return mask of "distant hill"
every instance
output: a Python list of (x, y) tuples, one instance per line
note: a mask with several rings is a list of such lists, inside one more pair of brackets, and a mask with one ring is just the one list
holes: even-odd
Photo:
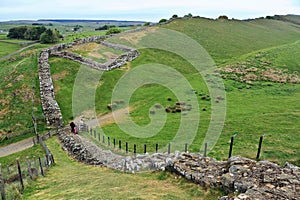
[(114, 23), (118, 22), (116, 23), (145, 23), (145, 21), (135, 21), (119, 20), (93, 20), (77, 19), (40, 19), (36, 21), (41, 22), (52, 22), (69, 23), (77, 23), (82, 22), (80, 23), (85, 22), (89, 23), (92, 22), (109, 23), (114, 22)]
[(282, 45), (295, 42), (300, 40), (300, 16), (292, 15), (285, 16), (275, 16), (271, 19), (262, 18), (251, 20), (215, 20), (198, 17), (199, 18), (183, 18), (174, 20), (162, 26), (163, 27), (175, 30), (184, 33), (197, 41), (208, 51), (218, 65), (225, 64), (245, 54), (246, 54), (263, 49)]
[(277, 20), (288, 22), (293, 23), (299, 25), (300, 25), (300, 16), (298, 15), (275, 15), (273, 18)]
[(2, 24), (35, 24), (33, 23), (39, 24), (58, 23), (91, 23), (108, 24), (117, 24), (136, 25), (142, 25), (146, 22), (144, 21), (136, 21), (118, 20), (94, 20), (76, 19), (39, 19), (37, 20), (15, 20), (0, 22)]

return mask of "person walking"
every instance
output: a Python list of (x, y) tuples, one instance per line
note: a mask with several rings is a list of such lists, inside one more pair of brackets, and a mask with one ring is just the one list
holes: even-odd
[(76, 126), (74, 122), (72, 121), (70, 124), (72, 134), (73, 133), (75, 133), (75, 128)]

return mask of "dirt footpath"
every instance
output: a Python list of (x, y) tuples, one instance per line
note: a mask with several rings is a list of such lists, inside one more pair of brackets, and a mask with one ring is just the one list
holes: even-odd
[(10, 144), (6, 146), (0, 147), (0, 157), (3, 157), (17, 152), (22, 151), (31, 147), (34, 146), (33, 139), (32, 137), (12, 144)]

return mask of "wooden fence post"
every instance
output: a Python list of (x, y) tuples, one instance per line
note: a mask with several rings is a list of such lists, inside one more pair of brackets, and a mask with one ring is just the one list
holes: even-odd
[(24, 190), (24, 185), (23, 181), (21, 168), (20, 164), (19, 159), (15, 160), (17, 161), (17, 165), (19, 177), (20, 182), (21, 186), (22, 190), (21, 188), (21, 194)]
[(207, 152), (207, 143), (205, 143), (204, 149), (204, 153), (203, 157), (205, 158), (207, 155), (206, 156)]
[(188, 149), (188, 143), (185, 143), (185, 153), (187, 153)]
[(90, 135), (92, 135), (92, 131), (93, 131), (91, 127), (90, 129)]
[(115, 137), (113, 140), (114, 149), (115, 148), (116, 142)]
[(232, 154), (233, 144), (234, 140), (234, 136), (232, 136), (231, 139), (230, 145), (229, 154), (228, 158), (230, 158)]
[(147, 152), (147, 146), (148, 145), (144, 144), (144, 154), (148, 153)]
[(169, 143), (168, 146), (168, 154), (170, 154), (171, 143)]
[(126, 153), (128, 153), (128, 142), (126, 142)]
[(45, 164), (45, 166), (48, 167), (49, 166), (49, 162), (48, 157), (46, 154), (44, 158)]
[(136, 156), (136, 144), (134, 144), (134, 156)]
[(41, 158), (39, 156), (38, 160), (39, 158), (39, 163), (40, 167), (41, 175), (44, 176), (44, 171), (42, 165)]
[(5, 188), (5, 184), (2, 172), (2, 167), (0, 163), (0, 187), (2, 200), (6, 200)]
[(35, 170), (36, 168), (35, 173), (37, 177), (38, 175), (38, 168), (37, 161), (35, 156), (33, 156), (34, 164)]
[(158, 144), (156, 144), (155, 150), (156, 148), (156, 153), (158, 153)]
[(52, 154), (49, 155), (53, 165), (55, 164), (54, 158)]
[(98, 134), (98, 141), (100, 141), (100, 131)]
[(121, 151), (121, 140), (119, 140), (119, 148)]
[(31, 167), (31, 163), (28, 156), (26, 158), (27, 164), (27, 168), (30, 179), (32, 180), (33, 178)]
[(108, 137), (108, 146), (110, 146), (110, 137)]
[(103, 135), (102, 138), (102, 142), (105, 143), (105, 135)]
[(256, 160), (258, 160), (260, 156), (261, 149), (263, 138), (263, 136), (260, 136), (259, 144), (257, 153)]

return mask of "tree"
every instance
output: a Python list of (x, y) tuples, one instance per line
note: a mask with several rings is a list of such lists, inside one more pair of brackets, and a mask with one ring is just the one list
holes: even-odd
[(27, 27), (25, 26), (21, 26), (19, 27), (14, 27), (10, 29), (9, 28), (9, 32), (7, 36), (9, 38), (20, 39), (24, 39), (25, 32), (27, 31)]
[(121, 29), (120, 29), (116, 27), (112, 27), (114, 28), (110, 28), (106, 33), (106, 35), (116, 34), (121, 32)]
[(179, 15), (175, 14), (171, 17), (175, 19), (176, 18), (178, 18), (178, 16)]
[(34, 40), (35, 36), (36, 38), (37, 33), (37, 29), (30, 27), (28, 28), (27, 28), (26, 32), (24, 34), (24, 39), (30, 40)]
[(38, 40), (40, 39), (40, 35), (44, 32), (45, 32), (46, 28), (43, 26), (32, 26), (28, 27), (26, 26), (23, 26), (19, 27), (15, 27), (10, 29), (9, 32), (8, 36), (9, 38), (20, 39), (34, 40)]
[(114, 25), (105, 25), (100, 27), (95, 29), (96, 31), (99, 30), (109, 30), (109, 29), (117, 26)]
[(145, 26), (149, 26), (150, 24), (150, 22), (147, 22), (143, 25)]
[(73, 29), (74, 32), (78, 31), (79, 29), (80, 31), (80, 28), (84, 27), (80, 25), (76, 25)]
[(167, 19), (162, 19), (158, 22), (161, 23), (167, 22)]
[(219, 19), (228, 20), (229, 19), (226, 15), (222, 15), (217, 18)]
[(48, 29), (43, 33), (41, 34), (40, 39), (41, 43), (46, 43), (44, 44), (50, 43), (54, 43), (58, 42), (58, 41), (60, 37), (59, 31), (55, 29), (55, 30)]
[(186, 15), (183, 16), (186, 18), (190, 18), (194, 16), (190, 13)]

